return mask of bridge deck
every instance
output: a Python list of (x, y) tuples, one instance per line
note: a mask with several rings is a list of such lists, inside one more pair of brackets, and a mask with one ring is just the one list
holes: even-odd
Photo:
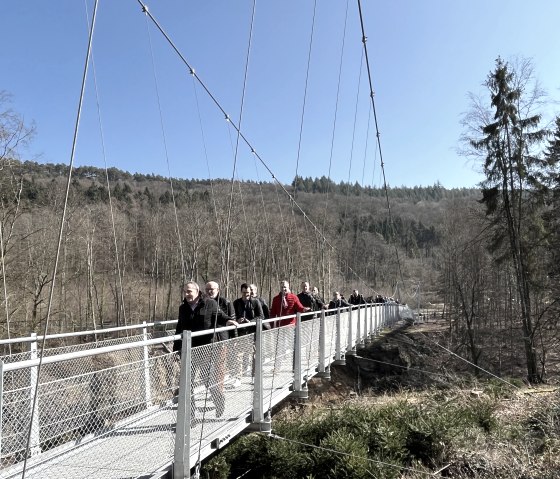
[[(170, 400), (166, 405), (149, 409), (104, 433), (74, 442), (29, 458), (25, 478), (63, 478), (84, 479), (88, 478), (111, 479), (136, 478), (149, 477), (170, 467), (173, 460), (173, 454), (177, 413), (177, 404)], [(195, 392), (197, 417), (205, 421), (193, 422), (191, 455), (194, 464), (199, 455), (199, 443), (201, 448), (216, 448), (210, 444), (213, 439), (228, 436), (234, 436), (248, 427), (251, 413), (250, 409), (238, 410), (236, 406), (241, 396), (253, 397), (252, 377), (245, 376), (240, 379), (241, 385), (234, 387), (233, 380), (225, 381), (225, 407), (223, 416), (218, 419), (210, 395), (206, 394), (205, 388), (199, 387)], [(290, 394), (289, 385), (280, 375), (276, 379), (272, 399), (272, 407)], [(19, 478), (22, 474), (23, 462), (9, 468), (0, 470), (0, 478), (5, 479)], [(272, 380), (272, 363), (264, 368), (265, 376)]]

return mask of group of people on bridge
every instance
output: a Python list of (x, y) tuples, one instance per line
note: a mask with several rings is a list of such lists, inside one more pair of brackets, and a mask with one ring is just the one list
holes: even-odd
[[(246, 334), (247, 329), (213, 332), (217, 328), (229, 326), (237, 326), (244, 323), (253, 322), (259, 319), (282, 318), (273, 325), (278, 326), (283, 326), (296, 323), (296, 313), (316, 311), (346, 307), (353, 305), (366, 304), (366, 299), (355, 288), (347, 301), (339, 291), (334, 291), (332, 300), (328, 304), (320, 297), (317, 287), (311, 288), (309, 282), (301, 282), (301, 292), (297, 294), (292, 293), (288, 281), (280, 281), (280, 293), (273, 298), (270, 308), (264, 298), (258, 296), (258, 289), (256, 285), (243, 283), (240, 288), (240, 297), (232, 301), (221, 295), (218, 283), (214, 281), (206, 282), (204, 294), (196, 282), (190, 281), (183, 286), (183, 301), (179, 308), (178, 322), (175, 335), (180, 334), (185, 330), (196, 331), (209, 330), (209, 335), (193, 337), (192, 347), (216, 341), (225, 340), (240, 334)], [(177, 340), (174, 344), (174, 351), (181, 351), (181, 341)], [(269, 329), (269, 323), (264, 326)]]
[[(183, 285), (183, 301), (179, 308), (178, 321), (175, 334), (180, 335), (186, 330), (194, 332), (206, 330), (207, 334), (192, 337), (192, 347), (215, 343), (215, 364), (209, 364), (207, 374), (200, 374), (206, 377), (205, 383), (211, 394), (215, 405), (216, 417), (220, 417), (224, 413), (225, 397), (223, 389), (226, 367), (230, 359), (233, 366), (236, 361), (236, 353), (221, 342), (225, 340), (247, 334), (251, 328), (238, 328), (239, 325), (278, 317), (278, 321), (262, 323), (265, 329), (296, 324), (297, 313), (316, 312), (323, 310), (330, 310), (357, 305), (367, 304), (366, 299), (355, 288), (347, 301), (338, 291), (334, 291), (332, 299), (328, 304), (320, 296), (317, 287), (311, 288), (308, 281), (301, 282), (301, 292), (297, 294), (291, 292), (289, 281), (280, 281), (280, 291), (272, 300), (270, 308), (265, 300), (258, 295), (258, 287), (254, 284), (243, 283), (240, 287), (240, 297), (232, 301), (220, 294), (219, 284), (214, 281), (207, 282), (203, 292), (195, 281), (189, 281)], [(174, 340), (173, 351), (181, 355), (182, 339)], [(237, 354), (244, 357), (242, 363), (249, 363), (248, 355), (241, 352)], [(249, 371), (254, 370), (254, 357), (252, 365), (241, 366)], [(317, 315), (304, 315), (303, 320), (311, 319)], [(233, 384), (241, 384), (240, 378), (236, 378)], [(234, 329), (220, 330), (228, 326), (235, 326)], [(196, 408), (193, 402), (192, 407), (194, 416)], [(234, 367), (240, 375), (239, 367)]]

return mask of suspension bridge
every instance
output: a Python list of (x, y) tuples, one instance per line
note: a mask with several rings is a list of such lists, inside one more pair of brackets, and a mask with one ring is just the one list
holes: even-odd
[[(261, 319), (255, 324), (238, 326), (251, 329), (252, 333), (204, 346), (191, 347), (191, 339), (203, 333), (184, 331), (181, 354), (170, 352), (167, 344), (178, 338), (168, 327), (177, 321), (169, 321), (87, 332), (58, 334), (45, 338), (33, 336), (0, 341), (0, 345), (28, 343), (28, 352), (2, 356), (0, 363), (1, 411), (0, 478), (135, 478), (160, 477), (189, 478), (203, 460), (243, 432), (271, 432), (272, 408), (288, 396), (306, 399), (308, 380), (314, 376), (330, 379), (330, 365), (344, 363), (345, 358), (375, 339), (384, 328), (392, 327), (399, 319), (413, 317), (408, 307), (395, 304), (368, 304), (346, 308), (298, 314), (296, 325), (264, 330)], [(38, 341), (59, 342), (117, 333), (128, 335), (117, 339), (100, 339), (70, 346), (61, 346), (44, 349), (40, 365)]]
[[(191, 340), (204, 333), (186, 331), (182, 337), (174, 335), (174, 321), (163, 321), (73, 333), (47, 334), (68, 201), (67, 187), (43, 335), (14, 338), (0, 340), (0, 345), (10, 349), (16, 343), (25, 352), (0, 356), (0, 478), (135, 478), (162, 477), (187, 478), (196, 475), (201, 462), (244, 432), (271, 433), (273, 408), (288, 396), (306, 399), (308, 381), (315, 376), (329, 379), (331, 364), (343, 365), (346, 357), (375, 339), (383, 329), (391, 327), (400, 319), (412, 319), (412, 311), (396, 303), (368, 304), (333, 310), (298, 314), (295, 325), (263, 329), (263, 320), (237, 328), (250, 328), (249, 334), (192, 348)], [(337, 248), (325, 235), (328, 208), (326, 203), (322, 227), (306, 213), (296, 199), (297, 183), (292, 194), (276, 177), (268, 164), (241, 130), (243, 101), (237, 124), (180, 51), (168, 33), (142, 1), (138, 0), (142, 12), (192, 78), (198, 109), (197, 89), (205, 94), (213, 108), (219, 111), (236, 137), (231, 193), (225, 224), (218, 229), (222, 259), (221, 283), (228, 289), (238, 278), (231, 278), (230, 261), (233, 184), (237, 174), (237, 145), (244, 144), (254, 161), (267, 172), (289, 201), (291, 210), (301, 217), (309, 236), (315, 236), (321, 250), (317, 253), (324, 262), (325, 251), (336, 252)], [(96, 0), (91, 16), (88, 43), (68, 176), (70, 186), (79, 126), (92, 54), (92, 42), (98, 4)], [(377, 128), (377, 122), (361, 7), (358, 1), (363, 45), (360, 73), (365, 60), (369, 80), (368, 111), (368, 135), (371, 112)], [(115, 262), (121, 298), (119, 302), (126, 325), (121, 268), (108, 174), (107, 187), (115, 250)], [(185, 258), (172, 183), (171, 192), (179, 246), (182, 280), (198, 275)], [(295, 175), (297, 179), (308, 81), (306, 77)], [(332, 285), (330, 265), (321, 264), (323, 286), (326, 292)], [(281, 257), (271, 245), (273, 268), (281, 270), (292, 267), (280, 264)], [(309, 75), (315, 17), (314, 3), (307, 69)], [(354, 276), (356, 282), (368, 284), (346, 263), (341, 269)], [(182, 338), (182, 354), (170, 351), (169, 344)], [(330, 180), (336, 119), (335, 113), (329, 165)], [(162, 119), (156, 71), (153, 64), (159, 115)], [(377, 147), (384, 181), (383, 159), (377, 131)], [(214, 200), (214, 216), (219, 227), (219, 214)], [(96, 85), (95, 92), (99, 118), (100, 114)], [(245, 69), (249, 62), (250, 38)], [(254, 277), (257, 260), (252, 259)], [(247, 78), (245, 74), (243, 89), (244, 98)], [(339, 68), (342, 72), (342, 47)], [(250, 31), (253, 27), (254, 3)], [(166, 137), (162, 122), (162, 138)], [(342, 40), (344, 48), (345, 24)]]

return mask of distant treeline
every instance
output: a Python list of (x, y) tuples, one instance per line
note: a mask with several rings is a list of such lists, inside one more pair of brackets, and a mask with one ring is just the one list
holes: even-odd
[[(138, 202), (152, 206), (159, 204), (169, 204), (173, 202), (170, 186), (172, 181), (178, 207), (187, 202), (194, 196), (198, 199), (208, 199), (212, 185), (222, 184), (231, 181), (224, 179), (195, 179), (169, 178), (153, 174), (130, 173), (113, 167), (106, 169), (88, 166), (74, 168), (72, 174), (73, 180), (72, 185), (73, 193), (84, 198), (89, 203), (108, 202), (109, 194), (106, 184), (108, 179), (111, 189), (112, 199), (129, 203)], [(64, 177), (68, 174), (68, 165), (47, 163), (43, 164), (31, 161), (12, 163), (14, 169), (19, 169), (23, 178), (21, 198), (40, 203), (48, 197), (52, 186), (47, 180), (53, 180)], [(331, 193), (345, 196), (381, 198), (385, 198), (385, 189), (380, 187), (363, 186), (358, 183), (335, 182), (324, 176), (317, 178), (296, 176), (291, 184), (293, 191), (317, 194)], [(439, 201), (443, 199), (470, 198), (480, 195), (480, 190), (473, 188), (461, 188), (447, 189), (437, 182), (433, 186), (395, 187), (388, 187), (387, 191), (389, 198), (415, 202), (422, 201)], [(241, 181), (245, 184), (268, 184), (263, 182)]]
[[(385, 197), (385, 189), (381, 187), (362, 186), (358, 182), (352, 183), (343, 182), (337, 183), (324, 176), (316, 178), (296, 176), (291, 185), (299, 191), (310, 193), (337, 193), (343, 195), (360, 196)], [(414, 201), (428, 200), (433, 201), (438, 201), (442, 199), (447, 199), (469, 197), (479, 194), (479, 190), (474, 188), (462, 188), (446, 189), (441, 183), (437, 182), (433, 186), (393, 187), (388, 186), (387, 190), (390, 198), (396, 198)]]

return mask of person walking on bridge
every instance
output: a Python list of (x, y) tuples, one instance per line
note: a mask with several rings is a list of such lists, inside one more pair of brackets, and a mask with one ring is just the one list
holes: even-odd
[(296, 316), (294, 315), (298, 312), (306, 312), (312, 309), (303, 305), (302, 305), (297, 295), (296, 295), (291, 292), (289, 282), (285, 280), (280, 282), (280, 293), (273, 298), (271, 309), (271, 317), (273, 318), (287, 316), (291, 316), (278, 321), (277, 326), (295, 325), (296, 321)]
[[(208, 388), (215, 406), (216, 417), (222, 416), (225, 408), (225, 398), (223, 390), (225, 347), (217, 342), (223, 340), (225, 335), (215, 332), (215, 328), (224, 327), (232, 319), (220, 309), (217, 302), (213, 299), (202, 295), (198, 283), (191, 281), (183, 285), (183, 301), (179, 308), (178, 321), (175, 334), (180, 336), (185, 330), (194, 331), (208, 331), (205, 335), (192, 338), (192, 348), (212, 344), (212, 348), (201, 348), (197, 353), (193, 353), (193, 362), (195, 366), (192, 382), (191, 393), (191, 407), (195, 417), (196, 407), (194, 393), (196, 386), (202, 383)], [(173, 350), (181, 354), (182, 339), (174, 341)]]
[(358, 290), (354, 289), (351, 295), (350, 294), (349, 302), (351, 305), (355, 305), (366, 304), (366, 302), (362, 294), (359, 294)]
[[(261, 306), (263, 314), (263, 319), (269, 319), (270, 317), (270, 311), (268, 305), (266, 301), (263, 297), (258, 295), (258, 288), (256, 284), (250, 284), (249, 286), (251, 290), (251, 297), (257, 299), (261, 304)], [(266, 322), (265, 329), (270, 329), (270, 324)]]
[(333, 292), (333, 298), (330, 302), (328, 308), (330, 309), (334, 309), (346, 307), (350, 306), (350, 304), (343, 299), (338, 291)]
[[(301, 292), (297, 296), (303, 306), (310, 308), (311, 311), (318, 311), (324, 308), (324, 303), (316, 296), (312, 294), (309, 283), (305, 281), (301, 283)], [(312, 319), (311, 317), (307, 317), (304, 319)]]

